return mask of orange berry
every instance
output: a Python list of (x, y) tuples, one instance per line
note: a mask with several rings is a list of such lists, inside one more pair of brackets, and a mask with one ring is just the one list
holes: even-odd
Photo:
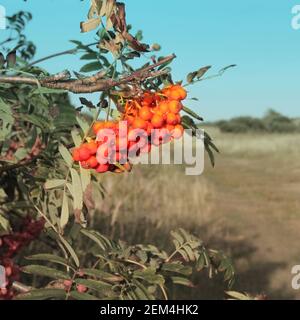
[(86, 162), (89, 167), (90, 168), (94, 168), (98, 166), (98, 162), (95, 156), (91, 156)]
[(180, 114), (176, 114), (177, 119), (177, 123), (180, 124), (181, 122), (181, 118)]
[(87, 148), (82, 146), (82, 147), (79, 148), (79, 161), (85, 161), (89, 159), (91, 155), (90, 150)]
[(176, 127), (173, 125), (168, 124), (167, 123), (166, 128), (168, 131), (169, 132), (171, 133), (174, 129)]
[(183, 126), (179, 124), (178, 123), (175, 127), (174, 132), (173, 130), (172, 136), (176, 139), (178, 139), (182, 137), (184, 130)]
[(181, 102), (180, 102), (176, 100), (173, 100), (169, 101), (168, 107), (170, 112), (174, 113), (178, 113), (182, 110), (183, 106), (182, 106)]
[(138, 117), (134, 119), (133, 124), (132, 123), (133, 128), (137, 129), (141, 129), (146, 130), (147, 128), (147, 121), (144, 120)]
[(116, 123), (112, 121), (106, 121), (104, 124), (104, 128), (111, 129), (115, 129), (116, 125)]
[(161, 102), (160, 103), (158, 107), (159, 109), (162, 113), (167, 113), (169, 110), (169, 105), (167, 101), (163, 101)]
[(132, 125), (135, 118), (132, 116), (127, 116), (125, 120), (126, 121), (127, 120), (129, 126)]
[(154, 98), (153, 94), (149, 92), (145, 92), (143, 97), (143, 101), (142, 102), (144, 106), (145, 104), (148, 105), (152, 104), (154, 100)]
[(80, 155), (79, 148), (74, 148), (72, 154), (74, 162), (75, 161), (80, 161)]
[(152, 118), (151, 123), (152, 124), (154, 128), (161, 128), (163, 126), (164, 122), (164, 117), (161, 115), (157, 113), (155, 113)]
[(167, 124), (172, 125), (176, 125), (178, 122), (177, 115), (173, 113), (169, 113), (167, 114), (167, 118), (166, 120)]
[(97, 134), (99, 130), (103, 128), (104, 126), (104, 122), (102, 121), (97, 121), (93, 126), (93, 130), (95, 134)]
[(169, 97), (172, 99), (177, 100), (183, 100), (187, 97), (187, 93), (185, 89), (181, 86), (179, 85), (175, 85), (171, 87), (170, 93)]
[(151, 120), (151, 119), (153, 115), (153, 114), (150, 109), (149, 107), (145, 106), (143, 107), (139, 110), (139, 117), (143, 120), (147, 121)]
[(97, 168), (96, 169), (97, 172), (100, 173), (104, 173), (108, 171), (109, 169), (109, 165), (108, 163), (106, 164), (99, 164)]
[(90, 141), (90, 142), (83, 145), (89, 150), (91, 154), (96, 154), (98, 148), (98, 144), (94, 141)]
[(187, 92), (183, 87), (179, 86), (177, 88), (177, 92), (178, 92), (180, 96), (180, 100), (182, 100), (186, 99), (187, 95)]
[(173, 85), (166, 88), (162, 91), (164, 95), (168, 97), (169, 99), (174, 100), (183, 100), (187, 97), (187, 93), (185, 89), (180, 85)]

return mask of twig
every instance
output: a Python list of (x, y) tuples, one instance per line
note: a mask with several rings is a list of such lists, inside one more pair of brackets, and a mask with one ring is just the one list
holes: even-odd
[[(60, 52), (53, 54), (50, 55), (39, 59), (32, 62), (28, 65), (30, 67), (41, 62), (54, 58), (60, 56), (70, 54), (74, 54), (81, 48), (76, 47), (76, 48), (71, 49)], [(98, 42), (96, 42), (92, 43), (84, 46), (89, 47), (98, 44)]]

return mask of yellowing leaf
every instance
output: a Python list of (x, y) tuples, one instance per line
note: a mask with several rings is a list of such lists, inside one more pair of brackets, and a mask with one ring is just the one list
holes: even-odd
[(97, 18), (93, 18), (85, 22), (81, 22), (80, 26), (81, 28), (81, 32), (85, 33), (95, 29), (100, 25), (101, 21), (101, 20), (98, 16)]

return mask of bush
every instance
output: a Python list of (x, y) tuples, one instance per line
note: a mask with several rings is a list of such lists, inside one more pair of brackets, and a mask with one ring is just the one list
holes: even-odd
[(293, 119), (287, 117), (273, 110), (269, 110), (266, 114), (262, 119), (247, 116), (234, 118), (227, 121), (223, 120), (216, 122), (215, 124), (222, 132), (231, 133), (243, 133), (254, 132), (277, 133), (290, 133), (300, 131), (299, 120), (298, 122)]

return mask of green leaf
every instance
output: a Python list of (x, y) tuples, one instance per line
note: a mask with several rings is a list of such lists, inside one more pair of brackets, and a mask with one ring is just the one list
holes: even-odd
[(138, 278), (148, 282), (148, 283), (153, 284), (163, 285), (165, 281), (163, 276), (159, 274), (156, 274), (156, 269), (154, 268), (148, 267), (150, 268), (140, 270), (136, 270), (133, 274), (134, 278)]
[(80, 177), (78, 173), (75, 169), (71, 168), (70, 170), (72, 179), (73, 199), (74, 203), (73, 202), (74, 210), (82, 210), (83, 202), (83, 196), (82, 185)]
[(91, 182), (91, 171), (85, 169), (80, 166), (80, 175), (82, 186), (82, 190), (84, 194), (90, 184)]
[(59, 280), (59, 279), (63, 279), (67, 280), (70, 279), (70, 275), (68, 273), (58, 270), (49, 267), (38, 265), (29, 265), (21, 268), (22, 271), (26, 273), (35, 274), (35, 275), (47, 277)]
[(21, 114), (22, 121), (26, 121), (31, 123), (45, 131), (49, 131), (51, 127), (51, 126), (48, 119), (40, 115), (34, 114), (30, 114), (30, 115), (21, 113), (23, 114)]
[(192, 274), (192, 267), (188, 266), (183, 266), (181, 262), (174, 262), (170, 263), (164, 263), (161, 268), (162, 271), (168, 272), (177, 273), (188, 276)]
[(236, 300), (251, 300), (251, 299), (248, 295), (241, 293), (233, 291), (226, 291), (225, 293), (232, 298), (234, 298)]
[(85, 269), (81, 269), (81, 273), (82, 271), (85, 275), (102, 279), (105, 281), (112, 282), (120, 282), (124, 280), (124, 278), (118, 275), (111, 274), (107, 272), (97, 269), (92, 269), (89, 268)]
[(72, 291), (68, 294), (74, 299), (79, 300), (101, 300), (96, 297), (90, 294), (86, 293), (81, 293), (77, 291)]
[(4, 216), (0, 214), (0, 225), (4, 230), (5, 231), (9, 231), (10, 229), (10, 225), (9, 220), (4, 217)]
[(73, 161), (72, 157), (70, 153), (67, 148), (63, 145), (60, 145), (59, 147), (59, 151), (61, 155), (65, 161), (68, 166), (71, 167), (72, 167)]
[(80, 59), (83, 60), (96, 60), (97, 58), (98, 57), (96, 52), (91, 52), (87, 53), (83, 55), (82, 55)]
[(100, 71), (102, 67), (102, 65), (99, 61), (96, 61), (89, 63), (83, 66), (80, 70), (80, 72), (87, 72)]
[(184, 238), (176, 231), (171, 231), (170, 233), (173, 238), (177, 240), (179, 245), (182, 245), (184, 242)]
[(184, 113), (185, 112), (196, 119), (200, 121), (203, 121), (203, 118), (193, 111), (187, 107), (184, 106), (183, 109)]
[(209, 157), (212, 167), (216, 166), (215, 165), (215, 159), (213, 151), (211, 150), (208, 143), (205, 143), (205, 149)]
[(84, 229), (82, 229), (81, 232), (83, 234), (92, 240), (97, 244), (98, 244), (101, 249), (105, 251), (106, 249), (106, 245), (102, 238), (101, 239), (100, 235), (92, 231)]
[(222, 74), (226, 71), (231, 68), (233, 68), (237, 66), (236, 64), (232, 64), (232, 65), (227, 66), (223, 68), (219, 71), (219, 74)]
[(188, 74), (186, 80), (187, 78), (187, 82), (189, 83), (192, 83), (197, 75), (197, 72), (192, 72)]
[(189, 287), (194, 287), (193, 283), (188, 279), (183, 277), (180, 277), (175, 276), (171, 277), (171, 279), (174, 284), (177, 284)]
[(198, 70), (196, 74), (197, 78), (199, 79), (203, 77), (211, 67), (212, 66), (205, 66), (207, 67), (203, 67)]
[(78, 131), (78, 130), (75, 129), (71, 131), (71, 135), (74, 143), (76, 147), (79, 147), (81, 145), (82, 141), (82, 139)]
[(32, 255), (25, 258), (29, 260), (46, 261), (51, 262), (59, 264), (66, 266), (70, 266), (67, 260), (66, 259), (56, 255), (52, 254), (34, 254), (36, 255)]
[(111, 284), (109, 284), (105, 282), (98, 280), (87, 279), (83, 279), (79, 278), (80, 279), (75, 279), (75, 281), (77, 284), (81, 284), (91, 289), (102, 292), (112, 287)]
[(25, 293), (19, 294), (14, 298), (17, 300), (42, 300), (53, 299), (64, 300), (66, 297), (66, 291), (63, 289), (36, 289)]
[(63, 191), (63, 199), (61, 212), (60, 221), (60, 225), (63, 230), (65, 226), (66, 226), (69, 220), (69, 213), (68, 198), (65, 191), (64, 193)]
[(78, 257), (76, 253), (70, 244), (60, 235), (59, 234), (59, 238), (60, 240), (63, 244), (70, 254), (75, 263), (75, 264), (78, 268), (80, 264)]
[(77, 116), (76, 119), (78, 123), (84, 134), (88, 132), (90, 128), (90, 125), (89, 124), (84, 118)]
[(55, 189), (59, 187), (64, 186), (64, 185), (66, 181), (62, 179), (50, 179), (52, 180), (47, 180), (44, 185), (44, 188), (47, 190), (51, 189)]

